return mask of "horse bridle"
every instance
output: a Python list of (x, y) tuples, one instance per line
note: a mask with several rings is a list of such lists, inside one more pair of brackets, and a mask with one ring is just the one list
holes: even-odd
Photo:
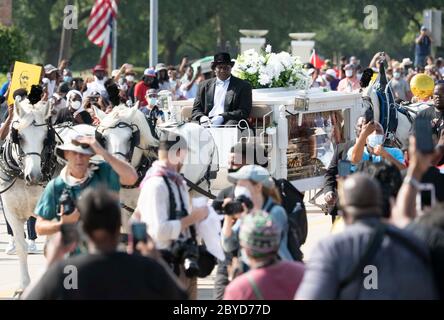
[[(21, 162), (22, 159), (27, 156), (34, 155), (38, 156), (42, 159), (42, 153), (35, 152), (31, 152), (25, 153), (21, 147), (20, 142), (20, 136), (18, 131), (19, 130), (14, 127), (15, 122), (16, 123), (20, 121), (16, 121), (12, 123), (11, 128), (11, 137), (12, 143), (16, 146), (17, 146), (19, 161)], [(44, 144), (42, 151), (43, 153), (43, 150), (48, 143), (49, 135), (52, 134), (52, 130), (54, 130), (50, 124), (49, 122), (41, 124), (37, 124), (34, 120), (31, 124), (31, 125), (36, 127), (47, 126), (48, 128), (47, 138), (45, 139)]]
[[(44, 160), (41, 164), (42, 170), (42, 174), (45, 176), (46, 180), (50, 179), (51, 173), (50, 165), (51, 157), (46, 155), (45, 152), (49, 147), (50, 150), (54, 144), (55, 146), (55, 131), (51, 124), (49, 120), (46, 123), (38, 124), (34, 121), (30, 124), (36, 127), (47, 126), (48, 132), (43, 144), (44, 144), (41, 153), (35, 152), (24, 152), (21, 146), (20, 142), (21, 136), (20, 138), (19, 131), (14, 126), (14, 124), (20, 122), (17, 120), (12, 123), (11, 128), (11, 132), (10, 141), (12, 145), (16, 148), (16, 152), (18, 157), (18, 161), (17, 165), (19, 169), (23, 172), (23, 165), (22, 161), (25, 157), (34, 155), (39, 157)], [(50, 172), (45, 172), (47, 168)]]
[(106, 148), (106, 140), (104, 136), (103, 137), (103, 132), (108, 129), (121, 128), (130, 128), (132, 132), (132, 136), (130, 140), (130, 148), (127, 154), (123, 154), (122, 152), (114, 152), (113, 155), (120, 155), (122, 156), (130, 162), (131, 162), (132, 157), (134, 150), (134, 148), (138, 147), (138, 146), (140, 142), (140, 131), (139, 127), (135, 124), (129, 124), (125, 122), (120, 122), (115, 125), (111, 127), (103, 128), (102, 132), (98, 131), (99, 127), (95, 131), (95, 137), (96, 139), (103, 148)]

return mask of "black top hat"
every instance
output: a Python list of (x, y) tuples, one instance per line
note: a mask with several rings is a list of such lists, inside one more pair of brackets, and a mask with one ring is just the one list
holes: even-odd
[(230, 53), (222, 52), (220, 53), (216, 53), (218, 54), (214, 55), (214, 60), (211, 65), (212, 70), (213, 69), (219, 64), (228, 64), (232, 66), (233, 67), (235, 63), (231, 61)]

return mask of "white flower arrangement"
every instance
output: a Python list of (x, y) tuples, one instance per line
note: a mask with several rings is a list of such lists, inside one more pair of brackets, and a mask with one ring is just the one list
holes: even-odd
[(301, 90), (307, 90), (310, 86), (311, 78), (304, 69), (299, 57), (290, 55), (288, 52), (272, 53), (271, 45), (267, 45), (265, 51), (259, 53), (252, 49), (246, 51), (238, 57), (232, 71), (234, 75), (251, 83), (253, 89), (265, 88), (290, 87)]

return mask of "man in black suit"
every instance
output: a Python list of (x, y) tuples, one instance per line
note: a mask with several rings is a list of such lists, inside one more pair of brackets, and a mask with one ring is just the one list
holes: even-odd
[(235, 77), (231, 75), (231, 70), (234, 64), (231, 60), (229, 53), (219, 53), (214, 56), (214, 60), (211, 66), (217, 77), (201, 82), (198, 89), (198, 93), (195, 99), (192, 112), (192, 120), (198, 121), (202, 124), (213, 125), (237, 125), (240, 120), (249, 118), (252, 106), (252, 90), (251, 86), (248, 82)]

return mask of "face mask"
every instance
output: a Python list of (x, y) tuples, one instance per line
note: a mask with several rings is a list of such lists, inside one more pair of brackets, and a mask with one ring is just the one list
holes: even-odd
[(11, 81), (11, 73), (8, 72), (7, 75), (7, 80), (10, 81)]
[(236, 198), (242, 195), (250, 199), (252, 198), (252, 196), (248, 188), (241, 186), (236, 186), (234, 191), (234, 195)]
[(357, 76), (358, 80), (361, 80), (362, 76), (362, 73), (358, 73)]
[(153, 105), (157, 105), (157, 100), (158, 102), (157, 98), (150, 98), (149, 100), (149, 104), (155, 106)]
[(401, 73), (397, 72), (393, 73), (393, 75), (395, 79), (399, 79), (401, 77)]
[(384, 140), (384, 135), (377, 134), (373, 134), (369, 136), (367, 141), (369, 146), (373, 148), (374, 148), (379, 145), (382, 145)]
[(134, 76), (130, 75), (131, 76), (126, 76), (125, 78), (127, 82), (134, 82), (134, 78), (135, 80)]
[(75, 110), (78, 110), (80, 108), (81, 104), (81, 102), (79, 101), (72, 101), (70, 105), (71, 108)]
[(353, 70), (345, 70), (345, 73), (346, 77), (352, 77), (353, 73)]
[(72, 81), (72, 77), (66, 76), (64, 76), (63, 81), (69, 83)]

